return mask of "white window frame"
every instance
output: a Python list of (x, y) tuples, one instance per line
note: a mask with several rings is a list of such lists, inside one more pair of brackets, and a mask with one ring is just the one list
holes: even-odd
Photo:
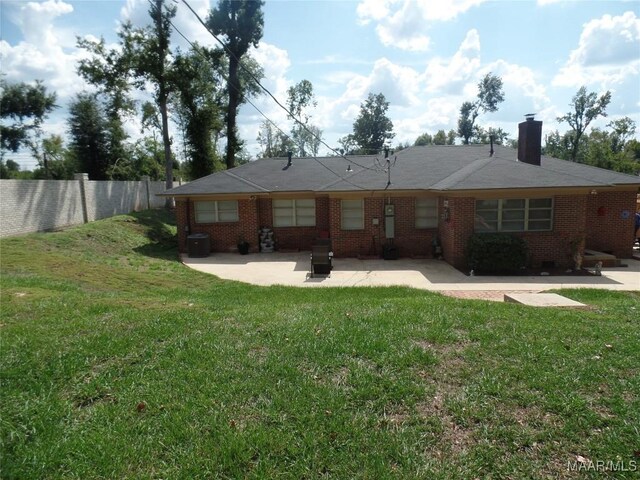
[[(272, 201), (273, 227), (316, 227), (316, 202), (313, 197), (312, 199), (275, 199)], [(282, 221), (287, 217), (288, 221)], [(314, 213), (310, 214), (311, 210)], [(304, 203), (310, 203), (307, 205)]]
[[(554, 204), (554, 197), (545, 197), (543, 198), (491, 199), (477, 199), (475, 205), (475, 213), (476, 219), (481, 216), (477, 212), (483, 212), (496, 211), (496, 230), (474, 229), (478, 232), (486, 233), (495, 232), (544, 232), (553, 230)], [(505, 228), (502, 224), (515, 220), (504, 220), (504, 211), (523, 211), (523, 228), (514, 229), (512, 228)], [(531, 211), (549, 211), (549, 217), (537, 219), (530, 218)], [(493, 201), (497, 201), (497, 208), (478, 208), (478, 203), (486, 200)], [(524, 201), (524, 206), (521, 208), (506, 208), (504, 203), (508, 201)], [(531, 202), (538, 200), (546, 200), (550, 201), (550, 206), (540, 207), (532, 207)], [(548, 222), (549, 228), (531, 228), (531, 222)]]
[(438, 227), (438, 198), (432, 198), (424, 197), (415, 199), (415, 229), (433, 229)]
[[(194, 201), (195, 223), (199, 224), (220, 223), (231, 223), (240, 221), (239, 220), (238, 200), (227, 200), (223, 201)], [(229, 214), (235, 215), (231, 218), (220, 218), (225, 216)], [(224, 208), (230, 206), (235, 208)]]
[[(352, 200), (347, 200), (343, 199), (341, 202), (341, 230), (364, 230), (364, 199)], [(348, 225), (346, 221), (353, 220), (351, 219), (360, 220), (356, 225), (354, 220), (353, 224)], [(352, 214), (359, 211), (359, 215), (354, 215)], [(348, 211), (351, 215), (345, 215)]]

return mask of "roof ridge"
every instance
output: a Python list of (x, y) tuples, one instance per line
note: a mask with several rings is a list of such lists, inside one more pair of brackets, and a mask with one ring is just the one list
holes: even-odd
[(460, 169), (431, 186), (431, 189), (436, 190), (446, 190), (454, 186), (484, 167), (496, 159), (495, 157), (490, 157), (486, 158), (479, 158), (474, 160)]
[(224, 170), (222, 173), (226, 174), (252, 187), (257, 188), (263, 191), (264, 192), (269, 192), (269, 190), (255, 183), (245, 179), (235, 174), (228, 170)]

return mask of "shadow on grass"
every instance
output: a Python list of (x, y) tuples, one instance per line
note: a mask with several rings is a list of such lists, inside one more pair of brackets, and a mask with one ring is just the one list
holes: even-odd
[(146, 237), (151, 241), (141, 247), (133, 248), (135, 252), (145, 256), (171, 261), (179, 261), (178, 250), (178, 243), (176, 227), (175, 212), (164, 209), (159, 209), (155, 210), (147, 210), (130, 214), (136, 219), (138, 224), (144, 228)]

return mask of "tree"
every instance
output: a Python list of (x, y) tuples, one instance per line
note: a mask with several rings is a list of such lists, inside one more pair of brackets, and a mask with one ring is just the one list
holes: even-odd
[(449, 145), (455, 145), (455, 141), (457, 137), (457, 133), (455, 130), (451, 129), (448, 133), (447, 131), (447, 140), (446, 144)]
[(101, 104), (95, 94), (81, 93), (70, 103), (68, 123), (70, 138), (70, 147), (81, 170), (88, 173), (90, 180), (109, 180), (108, 171), (110, 165), (117, 165), (125, 156), (117, 158), (112, 164), (110, 161), (108, 123)]
[(480, 113), (495, 112), (498, 108), (498, 104), (504, 101), (503, 83), (500, 77), (488, 73), (478, 84), (478, 93), (477, 100), (473, 102), (464, 101), (460, 109), (460, 116), (458, 122), (458, 134), (463, 140), (463, 144), (469, 144), (469, 140), (474, 136), (476, 127), (475, 122)]
[(75, 174), (78, 170), (78, 166), (75, 157), (64, 145), (63, 138), (59, 135), (51, 135), (43, 139), (36, 148), (32, 148), (32, 153), (37, 160), (39, 167), (34, 170), (32, 175), (34, 179), (72, 180)]
[(227, 88), (228, 92), (227, 127), (227, 143), (226, 160), (227, 168), (233, 168), (235, 164), (235, 155), (241, 146), (237, 136), (236, 125), (237, 110), (243, 98), (244, 94), (238, 71), (242, 57), (246, 54), (251, 44), (256, 48), (263, 34), (263, 26), (264, 22), (262, 8), (264, 0), (221, 0), (216, 8), (212, 9), (207, 20), (207, 27), (216, 35), (222, 35), (226, 37), (225, 44), (226, 54), (228, 58), (228, 69)]
[(296, 147), (291, 137), (280, 131), (269, 122), (266, 120), (261, 124), (257, 139), (262, 148), (261, 157), (266, 158), (285, 157), (289, 152), (293, 152)]
[(295, 121), (291, 131), (291, 137), (295, 146), (294, 153), (302, 157), (310, 153), (315, 156), (318, 151), (320, 143), (321, 130), (309, 123), (311, 116), (308, 109), (317, 105), (313, 91), (313, 86), (311, 82), (307, 80), (303, 80), (288, 89), (287, 107), (291, 114), (287, 117)]
[(567, 122), (572, 129), (569, 133), (569, 139), (571, 147), (570, 159), (574, 162), (578, 160), (578, 151), (580, 147), (580, 142), (583, 135), (590, 123), (599, 116), (607, 116), (606, 109), (611, 99), (611, 93), (608, 91), (599, 97), (595, 92), (587, 93), (586, 87), (582, 85), (570, 103), (572, 110), (563, 116), (556, 119), (560, 122)]
[(542, 150), (543, 155), (565, 160), (569, 160), (570, 154), (570, 142), (567, 134), (561, 135), (557, 129), (553, 132), (545, 135), (545, 141)]
[(9, 159), (5, 161), (4, 159), (0, 159), (0, 179), (14, 179), (18, 177), (20, 171), (20, 167), (18, 163), (13, 160)]
[(0, 83), (0, 118), (14, 122), (10, 125), (0, 124), (0, 145), (2, 149), (16, 152), (22, 147), (28, 147), (37, 141), (41, 134), (41, 125), (51, 111), (55, 108), (56, 94), (47, 92), (41, 81), (36, 81), (35, 85), (30, 85), (24, 82), (11, 84), (2, 79)]
[[(152, 20), (152, 26), (135, 30), (128, 26), (124, 29), (124, 55), (128, 57), (133, 74), (137, 81), (138, 87), (143, 88), (146, 81), (154, 86), (154, 100), (160, 114), (162, 133), (162, 141), (164, 148), (165, 172), (165, 184), (167, 189), (173, 188), (173, 158), (171, 152), (171, 140), (169, 136), (169, 127), (168, 110), (169, 96), (172, 90), (171, 73), (172, 68), (170, 47), (171, 21), (176, 13), (176, 6), (167, 4), (164, 0), (152, 0), (148, 13)], [(171, 199), (167, 197), (166, 204), (167, 208), (173, 205)]]
[(612, 149), (615, 153), (622, 151), (627, 142), (632, 138), (636, 131), (636, 123), (630, 118), (626, 116), (610, 122), (607, 126), (613, 129), (612, 136)]
[(340, 150), (341, 154), (345, 155), (354, 154), (354, 152), (357, 147), (353, 134), (349, 134), (343, 137), (342, 137), (337, 140), (341, 147)]
[[(91, 40), (78, 38), (77, 43), (78, 47), (87, 51), (89, 56), (79, 61), (77, 69), (79, 75), (86, 81), (98, 89), (98, 95), (93, 99), (100, 104), (98, 108), (103, 116), (104, 124), (104, 133), (107, 144), (107, 166), (104, 167), (103, 175), (107, 168), (126, 156), (127, 152), (127, 147), (126, 143), (128, 136), (124, 128), (123, 120), (135, 112), (135, 105), (130, 96), (131, 84), (131, 69), (130, 58), (122, 52), (123, 48), (116, 48), (108, 49), (103, 38), (96, 42)], [(125, 24), (123, 28), (119, 33), (120, 43), (123, 44), (125, 36), (131, 29), (131, 25)]]
[(421, 146), (433, 144), (433, 138), (429, 133), (425, 132), (417, 137), (414, 143), (414, 146)]
[(358, 146), (360, 153), (369, 154), (380, 152), (383, 148), (385, 142), (395, 137), (393, 130), (393, 123), (386, 115), (389, 105), (382, 93), (376, 95), (369, 93), (368, 97), (363, 104), (361, 104), (360, 112), (353, 125), (353, 141)]
[(508, 141), (508, 134), (500, 128), (496, 128), (490, 127), (486, 130), (480, 126), (475, 129), (473, 140), (472, 138), (473, 143), (483, 144), (487, 144), (491, 143), (491, 139), (493, 136), (493, 143), (497, 145), (505, 145)]
[[(625, 173), (636, 174), (640, 173), (640, 143), (633, 136), (635, 132), (635, 123), (629, 117), (624, 117), (618, 120), (610, 122), (607, 126), (612, 130), (594, 128), (587, 134), (582, 135), (579, 142), (577, 158), (583, 163), (601, 168), (608, 169)], [(561, 134), (557, 131), (545, 136), (544, 154), (550, 156), (570, 161), (573, 148), (571, 131)]]
[(224, 96), (219, 89), (219, 75), (215, 68), (221, 66), (221, 62), (224, 57), (222, 50), (213, 50), (195, 45), (187, 55), (177, 54), (174, 62), (175, 72), (175, 89), (174, 102), (179, 119), (184, 131), (185, 154), (188, 159), (186, 166), (188, 175), (192, 180), (208, 175), (221, 168), (221, 161), (217, 152), (217, 140), (224, 125), (223, 110), (223, 100)]
[(445, 132), (442, 128), (434, 135), (433, 142), (434, 145), (446, 145), (447, 143), (447, 137)]

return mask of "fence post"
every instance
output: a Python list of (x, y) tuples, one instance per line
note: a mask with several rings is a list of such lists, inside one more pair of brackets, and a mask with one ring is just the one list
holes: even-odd
[(86, 190), (85, 186), (88, 179), (88, 173), (74, 173), (74, 179), (79, 181), (83, 218), (83, 223), (89, 223), (87, 205)]
[(150, 176), (148, 175), (143, 175), (141, 178), (145, 185), (146, 194), (147, 208), (147, 209), (151, 209), (150, 196), (151, 196), (150, 187)]

